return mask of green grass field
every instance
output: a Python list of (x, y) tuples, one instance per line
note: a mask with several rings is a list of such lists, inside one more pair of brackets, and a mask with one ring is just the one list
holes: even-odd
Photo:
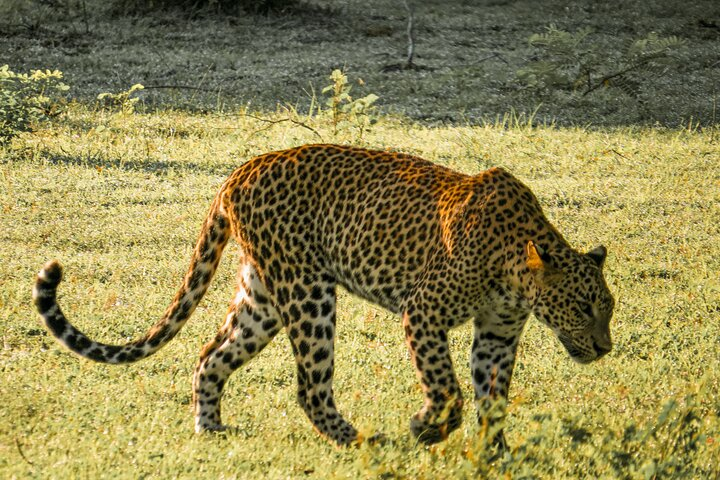
[[(0, 5), (0, 63), (22, 73), (34, 68), (62, 69), (71, 88), (58, 116), (0, 148), (0, 479), (53, 478), (238, 478), (303, 479), (307, 478), (710, 479), (720, 479), (720, 130), (717, 119), (720, 6), (713, 0), (680, 3), (669, 0), (611, 2), (546, 0), (540, 9), (533, 0), (439, 1), (416, 2), (417, 71), (382, 69), (404, 59), (406, 15), (402, 2), (385, 0), (312, 1), (317, 8), (293, 16), (184, 18), (175, 12), (109, 17), (101, 0), (8, 0)], [(227, 175), (254, 155), (319, 140), (409, 152), (469, 174), (502, 165), (533, 189), (551, 220), (576, 249), (607, 246), (606, 278), (617, 302), (612, 325), (614, 350), (599, 362), (584, 366), (573, 363), (550, 331), (532, 318), (522, 339), (510, 394), (505, 431), (511, 451), (493, 460), (470, 401), (465, 402), (465, 424), (445, 442), (432, 447), (418, 446), (409, 433), (409, 418), (423, 402), (397, 317), (341, 291), (339, 297), (335, 389), (339, 409), (366, 437), (381, 431), (389, 441), (340, 450), (318, 437), (295, 400), (295, 364), (283, 334), (226, 385), (222, 419), (238, 429), (222, 436), (193, 434), (190, 379), (201, 347), (216, 334), (233, 292), (237, 251), (230, 245), (208, 294), (182, 332), (167, 347), (148, 360), (126, 367), (101, 366), (72, 356), (47, 335), (32, 305), (31, 290), (37, 270), (50, 258), (61, 260), (66, 272), (58, 297), (69, 319), (94, 339), (119, 344), (142, 335), (162, 314), (180, 282), (209, 203)], [(569, 31), (592, 27), (597, 67), (611, 72), (625, 45), (652, 32), (686, 42), (663, 74), (638, 74), (635, 96), (612, 87), (587, 94), (559, 89), (540, 92), (522, 85), (515, 74), (540, 52), (527, 39), (553, 22)], [(333, 68), (346, 68), (356, 96), (377, 93), (379, 109), (370, 116), (333, 126), (331, 117), (310, 108), (326, 101), (321, 92)], [(466, 324), (450, 335), (453, 357), (466, 400), (473, 398), (468, 365), (472, 326)], [(98, 93), (124, 91), (137, 82), (151, 88), (135, 93), (137, 113), (101, 108)]]
[[(224, 401), (225, 421), (240, 428), (227, 436), (194, 435), (190, 407), (190, 378), (200, 347), (216, 333), (233, 290), (235, 251), (229, 247), (210, 291), (190, 322), (169, 346), (150, 359), (128, 367), (102, 366), (78, 359), (61, 348), (41, 327), (29, 298), (34, 275), (46, 259), (59, 258), (67, 269), (59, 298), (70, 319), (94, 338), (117, 343), (139, 336), (161, 315), (179, 282), (210, 199), (227, 174), (254, 154), (316, 140), (314, 133), (289, 121), (271, 125), (250, 118), (161, 112), (150, 115), (111, 114), (74, 106), (58, 121), (37, 132), (20, 136), (0, 157), (1, 224), (0, 306), (2, 313), (0, 367), (0, 478), (327, 478), (469, 478), (477, 475), (511, 478), (716, 478), (720, 475), (720, 242), (720, 148), (717, 130), (696, 131), (630, 128), (611, 130), (561, 129), (518, 125), (432, 128), (382, 117), (366, 137), (364, 144), (414, 153), (470, 174), (496, 164), (510, 169), (534, 189), (550, 218), (576, 248), (587, 249), (599, 243), (608, 246), (607, 277), (618, 302), (612, 326), (616, 348), (605, 359), (585, 367), (572, 362), (548, 330), (532, 319), (523, 338), (511, 393), (506, 432), (512, 451), (490, 463), (470, 401), (465, 407), (465, 424), (444, 443), (430, 448), (416, 445), (407, 428), (410, 415), (420, 406), (421, 398), (397, 318), (344, 292), (340, 293), (337, 347), (336, 389), (339, 408), (367, 435), (380, 431), (390, 439), (383, 445), (338, 450), (317, 436), (295, 402), (294, 367), (288, 342), (279, 336), (264, 353), (231, 378)], [(471, 338), (469, 325), (451, 335), (454, 359), (466, 398), (472, 398), (467, 362)], [(313, 118), (312, 127), (327, 140), (333, 137), (328, 121)]]

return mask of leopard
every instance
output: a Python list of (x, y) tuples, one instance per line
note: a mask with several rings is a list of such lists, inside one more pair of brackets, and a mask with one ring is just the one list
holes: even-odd
[[(521, 334), (530, 315), (547, 325), (574, 361), (584, 364), (596, 361), (611, 351), (610, 322), (615, 304), (603, 272), (608, 249), (601, 245), (583, 253), (572, 248), (546, 217), (533, 191), (505, 169), (496, 166), (471, 176), (407, 153), (336, 145), (314, 144), (263, 154), (241, 164), (224, 182), (213, 199), (192, 254), (189, 267), (163, 316), (142, 337), (121, 346), (93, 341), (69, 322), (57, 302), (57, 288), (63, 276), (59, 261), (50, 261), (39, 271), (33, 290), (34, 303), (45, 326), (62, 345), (83, 358), (109, 364), (126, 364), (147, 358), (169, 343), (177, 335), (205, 295), (225, 247), (232, 237), (239, 248), (237, 283), (227, 314), (216, 336), (203, 347), (191, 381), (195, 432), (223, 431), (228, 427), (221, 422), (221, 396), (231, 374), (259, 354), (282, 329), (286, 331), (296, 363), (297, 401), (317, 432), (341, 447), (362, 441), (362, 435), (337, 409), (333, 387), (338, 286), (387, 310), (399, 319), (423, 397), (422, 407), (410, 418), (410, 430), (415, 439), (428, 445), (442, 441), (462, 424), (463, 394), (453, 367), (448, 338), (449, 331), (469, 321), (473, 322), (469, 364), (478, 422), (486, 427), (493, 418), (487, 405), (499, 405), (504, 415)], [(496, 425), (492, 445), (507, 449), (502, 425)]]

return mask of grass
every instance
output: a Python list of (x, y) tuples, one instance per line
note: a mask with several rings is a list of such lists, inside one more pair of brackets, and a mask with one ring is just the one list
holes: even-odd
[[(404, 60), (406, 15), (401, 2), (314, 2), (330, 9), (289, 17), (179, 18), (177, 14), (107, 18), (100, 2), (87, 0), (87, 18), (76, 3), (11, 0), (0, 5), (0, 50), (13, 71), (55, 67), (64, 72), (73, 99), (62, 115), (0, 149), (0, 478), (534, 478), (720, 479), (720, 136), (716, 116), (718, 2), (625, 1), (623, 8), (591, 1), (503, 2), (423, 2), (416, 6), (416, 62), (429, 70), (382, 72), (382, 66)], [(367, 436), (379, 431), (389, 438), (385, 445), (340, 450), (317, 437), (295, 400), (295, 370), (288, 342), (280, 336), (246, 368), (233, 375), (225, 390), (224, 420), (240, 429), (224, 436), (194, 435), (190, 408), (190, 379), (201, 346), (216, 334), (232, 292), (238, 252), (228, 247), (211, 289), (186, 327), (170, 345), (145, 362), (125, 367), (104, 366), (77, 359), (58, 346), (39, 323), (29, 297), (34, 276), (44, 261), (57, 257), (67, 269), (59, 298), (69, 318), (93, 338), (117, 344), (139, 336), (163, 313), (185, 271), (201, 221), (217, 188), (234, 168), (258, 153), (322, 140), (401, 150), (471, 174), (496, 165), (510, 170), (534, 189), (551, 220), (577, 249), (608, 246), (607, 277), (618, 303), (612, 325), (615, 349), (598, 363), (583, 367), (572, 362), (548, 330), (532, 319), (522, 337), (505, 430), (512, 451), (492, 462), (469, 401), (465, 408), (465, 424), (444, 443), (430, 448), (417, 445), (408, 432), (409, 416), (419, 408), (422, 396), (411, 367), (398, 319), (370, 304), (340, 292), (335, 387), (340, 410)], [(560, 90), (543, 94), (520, 87), (514, 73), (535, 55), (526, 38), (552, 22), (567, 30), (590, 26), (611, 58), (625, 42), (654, 31), (663, 36), (676, 35), (688, 42), (681, 61), (661, 76), (643, 79), (639, 99), (607, 89), (584, 97)], [(345, 66), (358, 97), (376, 92), (383, 112), (361, 137), (351, 121), (335, 131), (329, 116), (307, 114), (332, 69)], [(148, 88), (136, 94), (139, 113), (119, 113), (94, 104), (99, 92), (121, 92), (137, 82), (146, 86), (183, 85), (191, 88)], [(472, 398), (467, 360), (472, 336), (468, 324), (451, 334), (452, 354), (466, 399)]]
[[(201, 115), (171, 111), (126, 116), (73, 105), (63, 117), (33, 134), (23, 134), (0, 154), (1, 334), (0, 375), (0, 478), (246, 478), (259, 475), (275, 478), (470, 478), (478, 474), (494, 478), (718, 478), (720, 453), (720, 344), (720, 224), (720, 148), (714, 131), (629, 128), (597, 130), (527, 126), (511, 118), (499, 125), (432, 127), (382, 116), (365, 138), (364, 144), (415, 153), (469, 174), (497, 164), (510, 169), (534, 189), (550, 218), (574, 245), (584, 250), (602, 242), (608, 247), (607, 276), (618, 303), (612, 328), (616, 347), (608, 357), (587, 367), (572, 363), (548, 330), (531, 320), (523, 338), (511, 394), (506, 430), (512, 452), (491, 463), (481, 429), (473, 422), (473, 405), (465, 405), (465, 425), (445, 443), (429, 448), (416, 445), (407, 428), (410, 415), (420, 406), (421, 394), (411, 368), (398, 320), (380, 309), (341, 292), (339, 305), (336, 389), (339, 407), (367, 436), (379, 430), (390, 438), (386, 445), (339, 450), (317, 437), (295, 400), (294, 367), (289, 346), (281, 337), (229, 382), (224, 401), (225, 420), (240, 430), (222, 437), (193, 435), (190, 408), (190, 376), (200, 348), (219, 327), (232, 291), (236, 251), (227, 249), (217, 278), (197, 312), (175, 341), (149, 360), (127, 367), (101, 366), (75, 358), (54, 342), (39, 324), (29, 298), (33, 275), (46, 259), (59, 258), (67, 269), (59, 297), (70, 319), (93, 337), (116, 344), (141, 335), (164, 310), (184, 272), (199, 226), (214, 193), (229, 172), (254, 154), (316, 140), (314, 132), (291, 122), (268, 124), (247, 116)], [(453, 356), (466, 398), (472, 398), (467, 361), (471, 338), (469, 325), (452, 333)], [(328, 118), (309, 118), (306, 124), (327, 140), (334, 139)]]

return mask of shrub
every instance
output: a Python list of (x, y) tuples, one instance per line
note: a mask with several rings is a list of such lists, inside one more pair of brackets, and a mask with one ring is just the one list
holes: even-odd
[(632, 96), (638, 96), (641, 83), (648, 79), (664, 75), (671, 66), (678, 63), (674, 55), (684, 45), (684, 41), (674, 36), (664, 38), (651, 33), (644, 37), (630, 42), (616, 61), (612, 62), (613, 55), (591, 39), (593, 31), (587, 27), (572, 33), (558, 29), (555, 25), (549, 25), (544, 33), (532, 35), (529, 39), (530, 45), (537, 48), (540, 59), (517, 71), (518, 79), (529, 87), (541, 90), (562, 89), (580, 92), (585, 95), (601, 88), (617, 88)]
[[(335, 69), (329, 77), (332, 83), (323, 88), (322, 93), (329, 95), (325, 103), (328, 108), (325, 112), (329, 115), (333, 130), (333, 136), (337, 137), (339, 131), (344, 129), (355, 130), (357, 134), (356, 141), (362, 141), (363, 136), (375, 121), (375, 103), (379, 97), (371, 93), (361, 98), (353, 99), (350, 94), (352, 88), (349, 84), (347, 77), (342, 71)], [(362, 80), (358, 80), (359, 84), (363, 84)]]
[(109, 110), (116, 110), (125, 115), (127, 115), (135, 113), (139, 99), (138, 97), (130, 98), (136, 92), (144, 89), (143, 84), (135, 84), (127, 90), (116, 93), (105, 92), (98, 95), (97, 99), (101, 108)]
[(0, 144), (5, 144), (20, 132), (31, 131), (37, 123), (47, 120), (61, 112), (61, 103), (60, 94), (68, 90), (68, 86), (62, 82), (63, 74), (57, 70), (34, 70), (29, 74), (19, 74), (10, 70), (8, 64), (0, 67)]

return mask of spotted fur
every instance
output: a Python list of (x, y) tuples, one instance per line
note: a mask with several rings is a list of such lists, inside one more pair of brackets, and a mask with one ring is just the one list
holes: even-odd
[[(603, 278), (604, 246), (583, 254), (573, 250), (545, 217), (532, 191), (506, 171), (494, 168), (471, 177), (408, 155), (329, 145), (310, 145), (253, 158), (230, 175), (213, 201), (182, 284), (163, 317), (140, 339), (123, 346), (105, 345), (89, 339), (67, 321), (55, 299), (62, 269), (57, 262), (49, 262), (38, 275), (34, 291), (35, 305), (48, 328), (67, 348), (88, 359), (106, 363), (130, 363), (147, 357), (167, 344), (184, 325), (207, 289), (228, 239), (233, 236), (241, 250), (237, 290), (221, 330), (202, 350), (192, 383), (196, 431), (221, 430), (220, 403), (223, 387), (231, 373), (257, 355), (282, 328), (288, 335), (297, 364), (298, 402), (318, 431), (340, 445), (356, 441), (358, 433), (337, 411), (333, 390), (336, 289), (338, 285), (399, 315), (424, 397), (424, 406), (411, 418), (411, 432), (426, 444), (440, 441), (460, 425), (463, 400), (448, 351), (448, 330), (472, 318), (474, 330), (470, 361), (479, 420), (486, 421), (485, 407), (494, 400), (507, 398), (519, 337), (531, 312), (554, 331), (573, 359), (586, 364), (611, 350), (609, 327), (614, 302)], [(505, 444), (501, 432), (495, 442)]]

